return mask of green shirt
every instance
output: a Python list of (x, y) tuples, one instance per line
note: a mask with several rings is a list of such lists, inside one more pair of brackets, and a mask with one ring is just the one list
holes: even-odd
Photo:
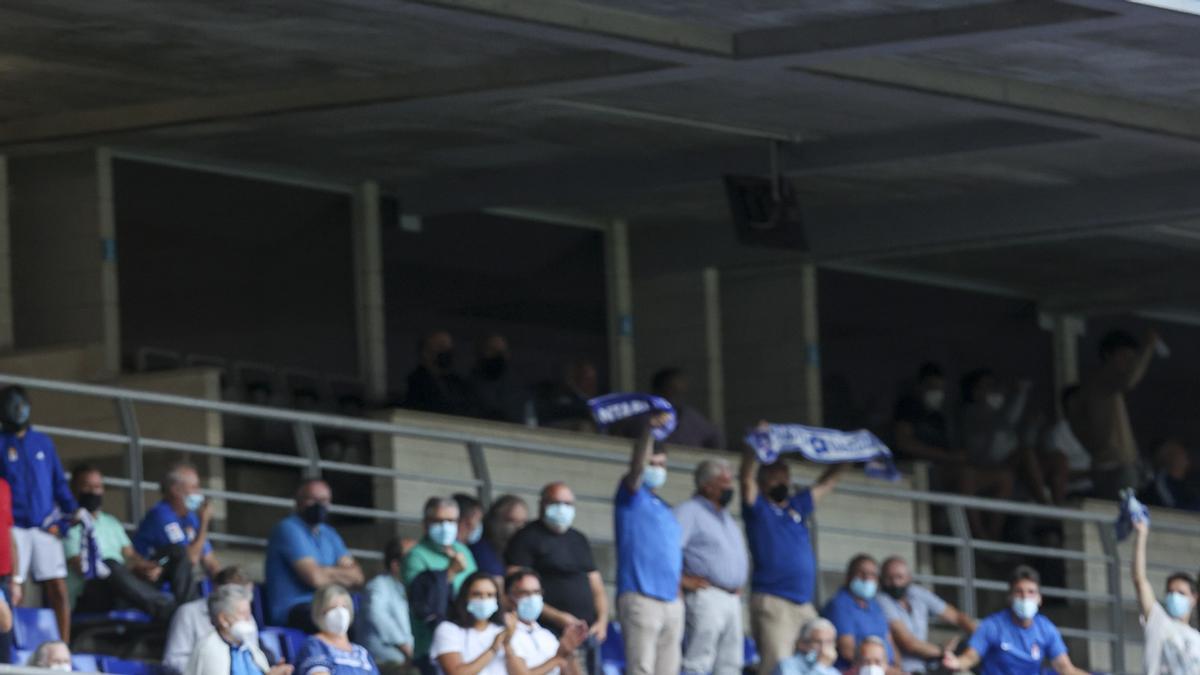
[[(444, 571), (449, 567), (450, 557), (446, 555), (443, 548), (425, 537), (409, 552), (403, 562), (402, 574), (405, 585), (409, 586), (417, 576), (426, 571)], [(425, 623), (424, 618), (410, 613), (414, 639), (414, 658), (422, 658), (428, 655), (432, 639), (433, 629)], [(457, 541), (452, 545), (456, 551), (462, 554), (466, 562), (465, 567), (452, 581), (453, 594), (457, 593), (463, 581), (476, 571), (476, 564), (472, 554), (466, 546)]]
[[(102, 512), (95, 514), (94, 529), (101, 560), (113, 559), (124, 562), (123, 550), (127, 547), (132, 547), (132, 543), (120, 521), (108, 513)], [(83, 525), (74, 525), (67, 533), (64, 539), (64, 550), (66, 558), (81, 556)], [(69, 596), (73, 605), (81, 592), (86, 580), (74, 569), (70, 568), (67, 581)]]

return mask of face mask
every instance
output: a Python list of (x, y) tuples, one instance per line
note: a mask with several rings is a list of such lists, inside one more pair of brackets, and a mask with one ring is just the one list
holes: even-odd
[(31, 411), (31, 407), (24, 395), (14, 388), (7, 388), (0, 395), (0, 427), (7, 433), (18, 433), (28, 427)]
[(930, 390), (923, 393), (923, 401), (926, 408), (930, 410), (939, 410), (944, 402), (945, 392), (941, 390)]
[(859, 668), (858, 673), (861, 675), (885, 675), (885, 670), (882, 666), (874, 665), (867, 665)]
[(1014, 614), (1021, 620), (1029, 620), (1035, 617), (1038, 612), (1038, 604), (1037, 599), (1031, 598), (1014, 598), (1011, 602), (1011, 607)]
[(257, 635), (257, 624), (252, 620), (239, 620), (230, 626), (229, 631), (231, 637), (238, 642), (239, 645), (248, 646), (256, 645), (258, 640)]
[(323, 626), (328, 633), (335, 635), (344, 635), (348, 632), (351, 622), (351, 615), (350, 610), (344, 607), (335, 607), (325, 612), (322, 618)]
[(469, 533), (467, 539), (467, 544), (475, 544), (481, 539), (483, 532), (483, 528), (482, 524), (477, 524)]
[(450, 521), (444, 521), (431, 524), (428, 529), (428, 536), (434, 543), (443, 546), (450, 546), (457, 538), (457, 523)]
[(805, 662), (809, 665), (815, 665), (818, 661), (820, 657), (820, 649), (812, 649), (804, 654), (804, 658)]
[(49, 670), (69, 672), (72, 671), (72, 667), (71, 663), (67, 662), (68, 663), (54, 663), (49, 665)]
[(203, 494), (199, 493), (190, 493), (185, 497), (184, 502), (185, 508), (189, 511), (196, 511), (202, 506), (205, 500)]
[(1004, 394), (996, 393), (991, 393), (986, 396), (986, 403), (989, 408), (995, 411), (999, 411), (1004, 406), (1005, 400)]
[(660, 466), (648, 466), (644, 469), (643, 476), (643, 484), (650, 489), (656, 489), (664, 485), (667, 479), (667, 472), (665, 468)]
[(453, 352), (449, 351), (444, 351), (436, 354), (434, 360), (436, 366), (442, 370), (449, 370), (453, 364)]
[(540, 593), (521, 598), (518, 602), (516, 608), (518, 617), (521, 621), (532, 622), (536, 620), (542, 613), (544, 604), (543, 597)]
[(79, 506), (90, 512), (97, 512), (101, 508), (102, 502), (102, 495), (95, 493), (81, 493), (78, 497), (78, 502)]
[(734, 494), (732, 489), (723, 489), (718, 498), (718, 502), (723, 508), (727, 506), (732, 500)]
[(908, 585), (904, 585), (902, 586), (885, 586), (881, 588), (886, 594), (895, 599), (899, 600), (904, 597), (908, 589)]
[(572, 525), (576, 513), (574, 505), (566, 503), (553, 503), (546, 506), (544, 517), (548, 524), (557, 529), (565, 531)]
[(504, 374), (507, 368), (507, 358), (500, 356), (493, 356), (482, 360), (480, 364), (480, 373), (487, 379), (493, 380), (498, 379)]
[(1178, 619), (1182, 619), (1188, 616), (1191, 610), (1191, 600), (1184, 594), (1177, 592), (1169, 592), (1166, 597), (1165, 602), (1165, 606), (1168, 613), (1172, 618)]
[(877, 582), (873, 580), (868, 580), (857, 578), (853, 578), (849, 585), (849, 589), (852, 594), (861, 599), (868, 600), (872, 599), (875, 595), (877, 591)]
[(778, 484), (771, 487), (768, 491), (768, 496), (770, 500), (777, 503), (786, 501), (790, 495), (790, 489), (788, 485), (784, 484)]
[(319, 502), (314, 502), (298, 512), (299, 517), (310, 527), (314, 527), (327, 521), (328, 515), (328, 506)]
[(467, 607), (468, 613), (478, 621), (485, 621), (495, 614), (498, 610), (498, 602), (496, 598), (483, 598), (481, 599), (473, 599), (468, 602)]

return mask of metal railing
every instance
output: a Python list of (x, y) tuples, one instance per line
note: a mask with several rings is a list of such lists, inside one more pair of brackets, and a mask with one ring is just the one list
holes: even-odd
[[(144, 478), (144, 456), (147, 451), (175, 451), (298, 469), (312, 477), (326, 471), (415, 481), (477, 491), (485, 505), (497, 491), (537, 492), (541, 485), (517, 485), (494, 482), (489, 471), (487, 449), (515, 450), (547, 457), (595, 461), (624, 467), (628, 458), (605, 452), (572, 447), (558, 442), (522, 440), (470, 431), (434, 429), (403, 424), (101, 386), (0, 374), (0, 385), (19, 385), (29, 389), (104, 399), (113, 403), (121, 432), (117, 433), (38, 424), (37, 428), (53, 437), (123, 445), (126, 451), (127, 477), (107, 477), (107, 484), (129, 491), (131, 516), (137, 522), (145, 512), (145, 491), (158, 489), (158, 484)], [(915, 575), (920, 582), (957, 587), (960, 609), (973, 616), (977, 614), (977, 591), (1007, 591), (1006, 582), (978, 578), (976, 571), (977, 554), (991, 552), (1028, 555), (1084, 563), (1103, 563), (1107, 571), (1107, 587), (1104, 594), (1066, 588), (1042, 587), (1044, 596), (1107, 605), (1111, 631), (1062, 627), (1064, 637), (1110, 642), (1114, 673), (1124, 669), (1126, 642), (1140, 641), (1140, 631), (1126, 630), (1121, 589), (1125, 572), (1113, 534), (1113, 515), (1078, 510), (877, 485), (842, 483), (838, 492), (945, 508), (951, 534), (883, 532), (857, 528), (815, 527), (821, 533), (953, 547), (957, 564), (956, 575)], [(207, 445), (145, 436), (140, 430), (134, 404), (150, 404), (290, 424), (298, 456)], [(316, 437), (317, 428), (461, 444), (473, 479), (452, 478), (320, 458)], [(973, 509), (1058, 521), (1097, 528), (1103, 553), (1091, 554), (1080, 551), (975, 539), (971, 535), (966, 511)], [(233, 502), (290, 509), (291, 499), (237, 491), (207, 490), (208, 496)], [(420, 519), (387, 510), (334, 504), (330, 513), (413, 524)], [(216, 531), (210, 535), (215, 542), (265, 548), (265, 539)], [(1200, 536), (1200, 525), (1186, 526), (1156, 523), (1156, 531)], [(579, 501), (611, 503), (611, 494), (577, 494)], [(691, 472), (694, 463), (671, 460), (668, 467)], [(357, 557), (379, 559), (377, 551), (352, 550)]]

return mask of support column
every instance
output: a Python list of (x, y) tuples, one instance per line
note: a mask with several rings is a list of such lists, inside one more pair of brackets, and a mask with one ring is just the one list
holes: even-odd
[(1066, 386), (1079, 383), (1079, 355), (1078, 351), (1079, 339), (1086, 334), (1086, 320), (1079, 315), (1056, 313), (1039, 313), (1039, 327), (1052, 333), (1055, 394), (1054, 398), (1056, 407), (1060, 415), (1064, 413), (1061, 409), (1061, 393)]
[(608, 319), (610, 386), (613, 391), (633, 391), (637, 389), (635, 378), (633, 305), (628, 226), (625, 220), (613, 220), (605, 231), (605, 253)]
[(0, 353), (10, 350), (14, 347), (12, 282), (11, 273), (12, 268), (11, 253), (8, 191), (9, 187), (6, 158), (0, 154)]
[(357, 330), (358, 368), (360, 377), (364, 383), (366, 399), (369, 403), (376, 404), (383, 402), (387, 394), (387, 381), (381, 222), (379, 184), (369, 181), (361, 184), (354, 190), (352, 221)]
[(702, 273), (704, 297), (705, 339), (707, 366), (708, 410), (710, 420), (723, 434), (725, 431), (725, 409), (720, 290), (720, 273), (716, 267), (706, 267)]
[(816, 426), (821, 426), (823, 422), (823, 402), (821, 384), (820, 348), (817, 284), (817, 269), (813, 263), (804, 263), (800, 270), (801, 296), (801, 327), (803, 339), (804, 359), (804, 379), (803, 414), (805, 423)]

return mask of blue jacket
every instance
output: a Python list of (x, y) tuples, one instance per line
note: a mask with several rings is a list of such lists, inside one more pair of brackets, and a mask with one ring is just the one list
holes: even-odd
[(29, 427), (22, 439), (13, 434), (0, 433), (0, 438), (5, 454), (0, 464), (0, 476), (6, 479), (11, 486), (13, 519), (15, 527), (26, 528), (42, 528), (57, 506), (64, 516), (72, 516), (78, 509), (53, 443), (48, 436)]

